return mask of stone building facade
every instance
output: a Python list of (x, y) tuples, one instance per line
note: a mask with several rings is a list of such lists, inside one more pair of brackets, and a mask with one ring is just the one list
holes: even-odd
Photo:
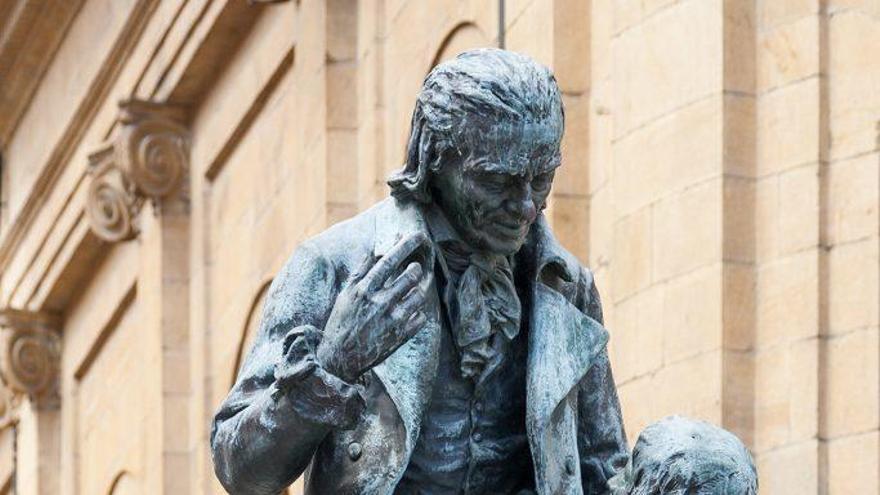
[(567, 125), (562, 166), (547, 213), (562, 242), (594, 270), (604, 301), (613, 363), (629, 435), (673, 411), (707, 419), (738, 433), (755, 453), (764, 494), (868, 494), (880, 491), (880, 258), (880, 0), (0, 0), (0, 150), (2, 157), (0, 228), (0, 494), (222, 494), (212, 472), (208, 444), (210, 418), (229, 388), (255, 330), (267, 284), (297, 243), (386, 196), (385, 176), (402, 162), (411, 109), (422, 79), (434, 64), (470, 47), (501, 45), (531, 55), (554, 70), (565, 97)]

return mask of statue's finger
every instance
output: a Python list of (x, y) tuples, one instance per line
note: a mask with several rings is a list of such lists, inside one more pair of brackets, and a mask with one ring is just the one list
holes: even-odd
[(420, 264), (416, 262), (412, 262), (407, 267), (405, 271), (393, 281), (385, 291), (386, 302), (394, 302), (403, 297), (415, 287), (417, 286), (423, 275), (423, 270)]
[(357, 282), (361, 280), (370, 270), (375, 264), (377, 259), (371, 251), (364, 257), (355, 270), (351, 272), (349, 279), (352, 284)]
[(387, 254), (377, 261), (364, 278), (361, 283), (365, 284), (368, 291), (374, 291), (383, 286), (385, 282), (391, 274), (395, 272), (402, 262), (420, 246), (428, 242), (426, 235), (420, 231), (400, 240)]
[(407, 294), (396, 303), (390, 315), (392, 321), (399, 325), (405, 324), (413, 314), (422, 309), (425, 304), (426, 300), (424, 292), (418, 287), (413, 287)]
[(416, 334), (424, 325), (427, 320), (426, 314), (422, 311), (418, 311), (413, 315), (410, 318), (404, 326), (403, 333), (404, 339), (407, 340)]

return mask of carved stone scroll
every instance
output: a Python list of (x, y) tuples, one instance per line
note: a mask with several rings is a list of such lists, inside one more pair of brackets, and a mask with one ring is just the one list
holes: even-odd
[(7, 387), (14, 394), (28, 396), (38, 409), (54, 408), (59, 406), (58, 380), (61, 351), (61, 341), (57, 329), (57, 320), (50, 315), (24, 311), (7, 309), (0, 312), (0, 376)]
[(86, 210), (93, 231), (101, 238), (112, 243), (133, 238), (138, 234), (135, 220), (140, 209), (147, 198), (157, 204), (163, 199), (175, 193), (181, 186), (188, 170), (189, 154), (189, 132), (180, 122), (182, 116), (179, 108), (135, 100), (120, 103), (119, 130), (114, 138), (107, 142), (89, 156), (89, 170), (92, 180), (89, 189)]

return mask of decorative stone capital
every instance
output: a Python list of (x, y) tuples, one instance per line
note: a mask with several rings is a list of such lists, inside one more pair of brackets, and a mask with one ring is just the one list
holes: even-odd
[(7, 387), (14, 394), (27, 396), (38, 409), (57, 408), (60, 402), (58, 390), (61, 341), (57, 331), (58, 323), (56, 318), (47, 314), (8, 309), (0, 311), (0, 376)]
[(92, 177), (87, 198), (86, 212), (93, 230), (100, 238), (110, 242), (116, 242), (130, 239), (138, 235), (134, 219), (147, 198), (157, 204), (180, 189), (188, 170), (189, 162), (189, 131), (181, 124), (182, 114), (179, 108), (137, 100), (120, 102), (119, 130), (116, 135), (89, 156), (89, 172)]

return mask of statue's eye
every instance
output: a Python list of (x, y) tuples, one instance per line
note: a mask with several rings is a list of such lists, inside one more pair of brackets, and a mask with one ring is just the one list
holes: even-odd
[(479, 174), (478, 179), (479, 183), (485, 187), (496, 189), (501, 189), (507, 186), (507, 179), (504, 175), (500, 174), (490, 173)]
[(531, 184), (533, 191), (539, 192), (543, 192), (549, 189), (552, 182), (553, 174), (552, 172), (548, 172), (541, 174), (537, 175), (532, 179)]

